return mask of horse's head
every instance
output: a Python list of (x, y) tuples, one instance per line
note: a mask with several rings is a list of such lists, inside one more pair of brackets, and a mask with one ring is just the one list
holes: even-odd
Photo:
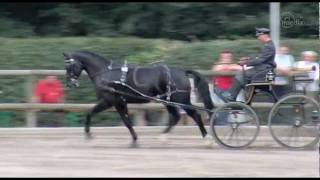
[(66, 53), (63, 53), (63, 54), (65, 58), (65, 64), (66, 74), (67, 86), (70, 87), (79, 87), (80, 83), (79, 85), (78, 79), (81, 74), (82, 70), (83, 70), (83, 66), (79, 60), (78, 60), (70, 54)]

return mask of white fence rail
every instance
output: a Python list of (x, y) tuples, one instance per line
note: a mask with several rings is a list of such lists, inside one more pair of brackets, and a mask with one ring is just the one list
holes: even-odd
[[(72, 111), (87, 111), (95, 105), (93, 104), (70, 104), (66, 103), (62, 104), (45, 104), (33, 103), (31, 102), (32, 94), (35, 83), (36, 76), (43, 75), (50, 75), (65, 76), (65, 70), (0, 70), (0, 76), (23, 76), (26, 78), (25, 83), (25, 99), (27, 103), (4, 103), (0, 104), (0, 110), (21, 111), (26, 111), (26, 127), (35, 127), (37, 122), (35, 114), (36, 110), (51, 111), (57, 110)], [(138, 118), (142, 118), (141, 114), (138, 113), (146, 109), (150, 109), (159, 110), (164, 109), (164, 105), (157, 103), (150, 103), (146, 104), (130, 104), (129, 107), (130, 109), (134, 110), (137, 115), (138, 116), (134, 116), (140, 120), (134, 122), (143, 121)], [(234, 72), (219, 72), (207, 70), (199, 70), (197, 71), (206, 76), (226, 75), (230, 75), (230, 76), (234, 75)], [(269, 103), (258, 103), (252, 106), (262, 108), (269, 108), (273, 105)], [(203, 107), (201, 103), (196, 103), (197, 106)], [(113, 108), (109, 110), (114, 110)]]

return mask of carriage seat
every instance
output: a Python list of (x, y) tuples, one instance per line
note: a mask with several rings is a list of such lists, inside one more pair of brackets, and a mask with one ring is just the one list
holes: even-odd
[(310, 82), (313, 82), (314, 80), (312, 77), (311, 79), (308, 73), (298, 73), (300, 74), (295, 74), (293, 77), (293, 81), (298, 82), (308, 82), (306, 83)]
[(248, 84), (245, 85), (247, 86), (261, 86), (272, 85), (274, 84), (274, 80), (276, 75), (273, 70), (267, 69), (269, 70), (262, 71), (254, 76)]

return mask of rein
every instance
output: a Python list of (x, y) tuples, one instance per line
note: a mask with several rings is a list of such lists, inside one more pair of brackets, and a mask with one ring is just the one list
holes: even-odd
[(127, 96), (144, 100), (148, 100), (148, 101), (152, 100), (158, 102), (168, 105), (176, 107), (177, 106), (184, 107), (184, 108), (193, 110), (196, 109), (209, 112), (214, 113), (214, 110), (211, 110), (197, 106), (191, 105), (182, 104), (180, 103), (163, 100), (159, 98), (146, 95), (128, 85), (128, 84), (119, 81), (115, 81), (108, 83), (108, 84), (112, 86), (112, 84), (120, 85), (124, 86), (128, 88), (139, 95), (140, 96), (135, 95), (131, 93), (126, 93), (122, 91), (117, 90), (113, 87), (108, 87), (105, 89), (111, 92), (116, 93)]

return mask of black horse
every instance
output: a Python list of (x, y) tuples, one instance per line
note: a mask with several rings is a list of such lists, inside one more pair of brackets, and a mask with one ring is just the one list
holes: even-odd
[[(211, 100), (208, 85), (205, 79), (197, 72), (190, 70), (185, 70), (169, 67), (165, 65), (153, 65), (152, 67), (144, 68), (136, 66), (123, 64), (118, 64), (101, 56), (91, 52), (85, 51), (77, 51), (70, 53), (64, 53), (67, 84), (68, 87), (79, 87), (78, 79), (83, 69), (86, 72), (93, 83), (94, 83), (98, 102), (87, 114), (85, 124), (85, 132), (87, 137), (91, 137), (90, 130), (91, 119), (95, 114), (114, 106), (126, 126), (129, 130), (133, 140), (132, 146), (136, 145), (137, 136), (132, 126), (131, 120), (129, 119), (127, 105), (129, 103), (147, 103), (151, 100), (145, 98), (125, 86), (118, 86), (112, 82), (123, 82), (138, 91), (146, 95), (154, 97), (158, 96), (161, 99), (188, 105), (191, 105), (190, 100), (190, 83), (187, 75), (192, 74), (195, 79), (195, 84), (204, 103), (206, 109), (213, 109), (214, 106)], [(168, 133), (173, 126), (176, 125), (180, 118), (178, 108), (171, 105), (165, 105), (170, 115), (168, 127), (163, 132)], [(189, 116), (191, 116), (199, 127), (203, 138), (208, 134), (204, 126), (200, 115), (193, 109), (183, 107)], [(126, 93), (126, 94), (115, 92), (114, 90)], [(211, 112), (208, 112), (210, 118)]]

